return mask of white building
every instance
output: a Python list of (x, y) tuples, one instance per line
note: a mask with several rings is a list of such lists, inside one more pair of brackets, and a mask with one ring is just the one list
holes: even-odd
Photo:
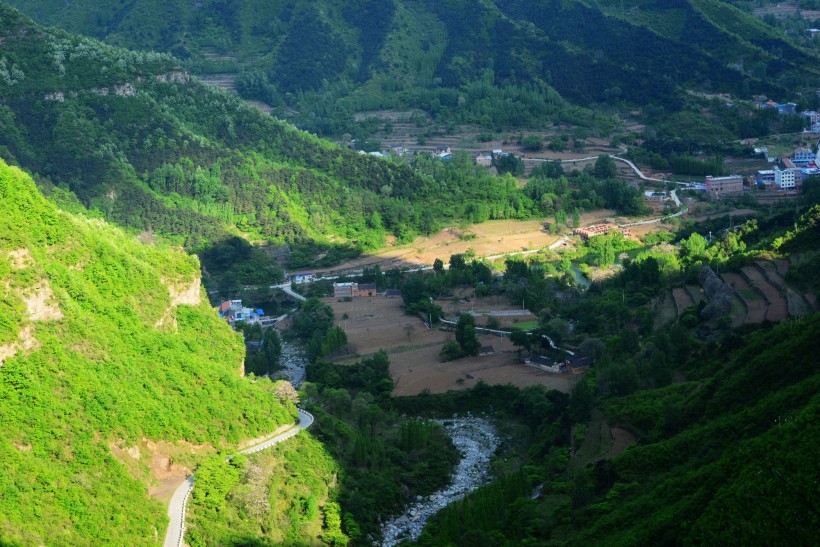
[(794, 190), (796, 183), (796, 169), (787, 168), (782, 170), (776, 167), (775, 172), (775, 184), (782, 190)]

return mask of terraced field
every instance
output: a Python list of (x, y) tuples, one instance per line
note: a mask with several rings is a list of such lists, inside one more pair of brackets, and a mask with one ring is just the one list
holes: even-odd
[(746, 308), (746, 316), (743, 323), (752, 324), (761, 323), (766, 319), (766, 315), (768, 304), (765, 299), (761, 296), (751, 287), (743, 276), (737, 273), (722, 273), (721, 277), (739, 296), (743, 302)]
[(778, 322), (788, 317), (788, 308), (785, 299), (779, 290), (772, 285), (768, 281), (761, 271), (754, 265), (746, 265), (741, 270), (742, 274), (747, 280), (753, 288), (762, 293), (768, 303), (768, 307), (766, 311), (766, 319), (773, 322)]
[[(788, 285), (785, 276), (791, 261), (780, 259), (771, 260), (759, 260), (742, 267), (739, 272), (730, 272), (721, 274), (721, 278), (732, 288), (734, 293), (730, 312), (733, 325), (756, 324), (765, 321), (778, 322), (790, 317), (799, 317), (817, 310), (816, 296), (812, 294), (801, 294)], [(655, 328), (658, 328), (682, 316), (687, 307), (708, 300), (700, 286), (695, 285), (674, 288), (660, 299), (656, 306)]]

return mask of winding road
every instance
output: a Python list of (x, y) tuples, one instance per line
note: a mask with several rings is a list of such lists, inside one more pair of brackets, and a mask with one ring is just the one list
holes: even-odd
[[(183, 543), (185, 514), (188, 498), (194, 486), (194, 474), (181, 484), (174, 493), (169, 504), (168, 514), (170, 520), (163, 545), (167, 547), (181, 547)], [(238, 452), (240, 454), (252, 454), (266, 449), (278, 443), (297, 435), (300, 431), (311, 426), (314, 420), (311, 414), (299, 408), (299, 423), (290, 429), (268, 440)]]

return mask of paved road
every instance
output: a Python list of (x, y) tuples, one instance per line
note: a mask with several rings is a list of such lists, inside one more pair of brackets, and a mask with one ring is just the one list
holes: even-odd
[(286, 282), (276, 285), (271, 285), (270, 288), (273, 289), (277, 288), (280, 289), (290, 296), (300, 301), (305, 301), (306, 297), (292, 290), (291, 286), (291, 282)]
[[(194, 486), (194, 474), (186, 479), (184, 483), (179, 486), (172, 496), (169, 506), (168, 513), (170, 521), (163, 545), (167, 547), (179, 547), (183, 545), (185, 513), (188, 498)], [(314, 420), (313, 416), (299, 408), (299, 424), (285, 432), (257, 445), (239, 451), (240, 454), (250, 454), (261, 451), (296, 435), (303, 429), (310, 427)]]

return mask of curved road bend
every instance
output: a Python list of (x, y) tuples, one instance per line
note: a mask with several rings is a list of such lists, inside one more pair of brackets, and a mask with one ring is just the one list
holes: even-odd
[[(185, 480), (175, 491), (170, 502), (168, 512), (170, 520), (163, 545), (167, 547), (179, 547), (183, 544), (185, 512), (188, 498), (194, 486), (194, 474)], [(241, 450), (238, 454), (250, 454), (264, 450), (297, 434), (303, 429), (310, 427), (314, 420), (313, 416), (307, 412), (299, 409), (299, 424), (285, 432), (257, 445)]]

